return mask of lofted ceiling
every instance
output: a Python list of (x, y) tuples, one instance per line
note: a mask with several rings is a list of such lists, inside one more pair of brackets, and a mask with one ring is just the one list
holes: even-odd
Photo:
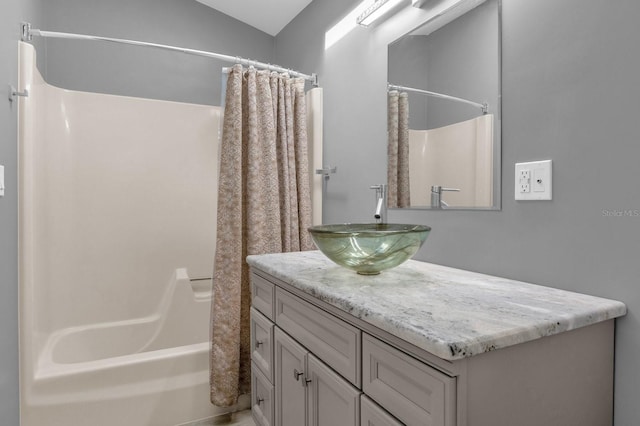
[(273, 36), (277, 35), (283, 28), (309, 4), (313, 0), (202, 0), (197, 1), (245, 23)]

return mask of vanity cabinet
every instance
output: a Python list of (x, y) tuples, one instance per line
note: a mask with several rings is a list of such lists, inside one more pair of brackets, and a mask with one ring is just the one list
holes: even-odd
[[(339, 369), (348, 371), (347, 376), (356, 377), (355, 363), (348, 361), (352, 357), (340, 355), (342, 350), (349, 352), (349, 347), (355, 350), (354, 339), (360, 341), (359, 331), (330, 318), (323, 317), (324, 313), (316, 311), (312, 306), (305, 306), (278, 289), (276, 304), (280, 313), (276, 318), (282, 318), (280, 325), (271, 324), (268, 319), (255, 308), (251, 308), (252, 360), (252, 381), (256, 383), (253, 410), (254, 419), (258, 425), (299, 426), (359, 426), (360, 400), (361, 391), (327, 365), (304, 346), (286, 333), (280, 326), (296, 334), (310, 332), (303, 340), (314, 347)], [(273, 353), (265, 354), (262, 349), (273, 347)], [(271, 379), (267, 379), (266, 371), (275, 373)], [(273, 363), (267, 365), (266, 359), (272, 359)], [(347, 331), (347, 341), (341, 339)], [(273, 333), (266, 331), (269, 325)]]
[[(256, 425), (301, 426), (604, 426), (612, 424), (613, 404), (614, 318), (625, 314), (626, 308), (618, 302), (507, 280), (499, 288), (492, 277), (411, 261), (410, 268), (391, 270), (378, 278), (364, 277), (331, 266), (326, 259), (313, 253), (263, 255), (249, 258), (252, 269), (251, 349), (252, 357), (252, 410)], [(475, 305), (483, 303), (488, 311), (480, 323)], [(508, 316), (506, 310), (514, 306), (526, 313)], [(455, 278), (443, 286), (431, 279), (446, 280), (449, 275)], [(471, 338), (459, 340), (461, 327)], [(571, 328), (560, 331), (564, 320)], [(489, 301), (484, 295), (492, 291)], [(497, 346), (509, 338), (507, 345)]]
[[(251, 307), (251, 315), (253, 416), (257, 424), (283, 426), (320, 426), (403, 425), (455, 426), (455, 378), (447, 376), (397, 350), (354, 326), (274, 285), (272, 291), (264, 278), (255, 274), (251, 277), (258, 287), (253, 297), (260, 300)], [(374, 399), (384, 405), (397, 419), (376, 404)], [(361, 420), (361, 400), (366, 407)], [(275, 322), (271, 322), (265, 314), (271, 314)], [(265, 295), (272, 295), (272, 301), (265, 299)]]

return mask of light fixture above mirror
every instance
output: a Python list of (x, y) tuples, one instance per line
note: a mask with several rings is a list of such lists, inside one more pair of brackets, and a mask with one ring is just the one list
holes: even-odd
[(421, 8), (424, 4), (428, 2), (430, 0), (412, 0), (412, 6), (417, 8)]
[(357, 17), (356, 22), (359, 25), (367, 27), (373, 23), (377, 20), (384, 16), (394, 9), (401, 3), (405, 0), (377, 0), (366, 9)]

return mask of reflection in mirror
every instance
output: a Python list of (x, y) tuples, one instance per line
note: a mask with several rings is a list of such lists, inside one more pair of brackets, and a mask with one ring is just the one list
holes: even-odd
[(487, 209), (498, 209), (500, 204), (500, 0), (467, 0), (390, 44), (388, 51), (388, 167), (389, 207)]

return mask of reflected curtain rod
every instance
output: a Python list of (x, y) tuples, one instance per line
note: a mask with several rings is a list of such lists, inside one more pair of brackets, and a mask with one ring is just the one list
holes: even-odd
[(484, 114), (488, 114), (488, 103), (479, 103), (475, 102), (465, 99), (430, 91), (408, 87), (403, 86), (395, 85), (388, 83), (388, 90), (397, 90), (409, 92), (421, 93), (430, 96), (449, 100), (461, 102), (480, 108)]
[(30, 23), (22, 23), (22, 41), (31, 41), (34, 36), (49, 38), (74, 39), (79, 40), (102, 41), (123, 44), (157, 48), (205, 57), (215, 58), (220, 60), (272, 71), (286, 73), (294, 77), (300, 77), (312, 82), (313, 86), (318, 87), (318, 81), (317, 74), (313, 73), (310, 75), (278, 66), (235, 56), (226, 55), (217, 53), (173, 46), (140, 41), (107, 37), (58, 32), (46, 31), (32, 28)]

